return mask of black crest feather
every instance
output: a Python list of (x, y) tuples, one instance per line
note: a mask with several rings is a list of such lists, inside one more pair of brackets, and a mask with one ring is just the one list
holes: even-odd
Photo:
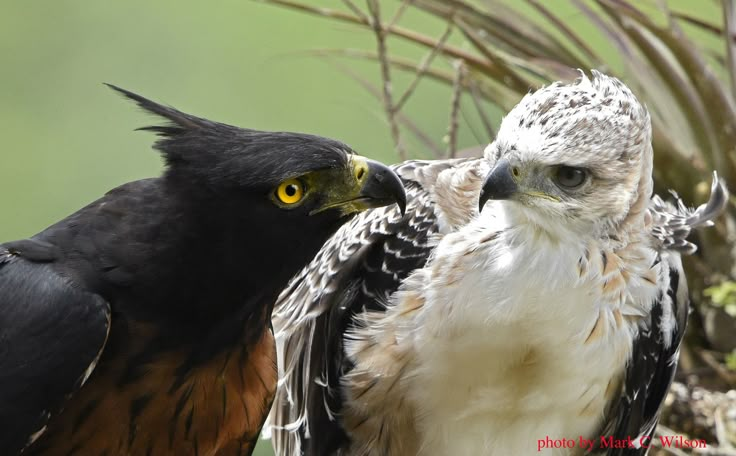
[(133, 101), (141, 108), (153, 114), (163, 117), (172, 123), (168, 125), (158, 126), (150, 126), (138, 128), (137, 130), (152, 131), (164, 136), (175, 136), (190, 131), (215, 128), (218, 124), (214, 122), (188, 114), (182, 112), (172, 107), (163, 105), (155, 102), (135, 93), (112, 84), (105, 83), (106, 86), (119, 93), (128, 99)]
[(269, 188), (285, 178), (297, 176), (316, 169), (346, 166), (351, 149), (347, 145), (331, 139), (306, 134), (286, 132), (271, 132), (242, 128), (201, 118), (155, 102), (135, 93), (111, 84), (105, 85), (136, 103), (139, 107), (168, 121), (168, 124), (143, 127), (137, 130), (152, 131), (161, 137), (153, 146), (163, 154), (168, 166), (167, 176), (181, 176), (187, 181), (220, 186), (250, 187), (257, 185)]

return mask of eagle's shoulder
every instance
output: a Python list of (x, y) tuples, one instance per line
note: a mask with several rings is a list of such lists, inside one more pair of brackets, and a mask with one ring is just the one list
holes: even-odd
[(35, 441), (45, 430), (47, 422), (85, 382), (95, 367), (107, 339), (111, 315), (109, 304), (100, 296), (87, 290), (58, 272), (53, 264), (58, 253), (53, 246), (34, 240), (23, 240), (0, 245), (0, 405), (0, 422), (5, 424), (0, 431), (0, 446), (11, 455)]

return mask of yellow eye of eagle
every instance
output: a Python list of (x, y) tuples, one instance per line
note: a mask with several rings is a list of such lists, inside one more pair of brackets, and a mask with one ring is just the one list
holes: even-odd
[(304, 186), (298, 179), (288, 179), (280, 184), (277, 188), (275, 193), (278, 200), (285, 204), (295, 204), (301, 201), (304, 196)]

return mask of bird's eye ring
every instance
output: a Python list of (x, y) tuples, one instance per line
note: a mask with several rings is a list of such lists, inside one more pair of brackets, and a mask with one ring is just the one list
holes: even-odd
[(587, 171), (581, 168), (566, 166), (559, 166), (554, 172), (554, 180), (558, 186), (567, 189), (574, 189), (579, 187), (586, 181), (587, 175)]
[(298, 203), (303, 199), (305, 192), (305, 188), (302, 182), (297, 179), (289, 179), (282, 182), (275, 191), (275, 197), (280, 202), (287, 205), (292, 205)]

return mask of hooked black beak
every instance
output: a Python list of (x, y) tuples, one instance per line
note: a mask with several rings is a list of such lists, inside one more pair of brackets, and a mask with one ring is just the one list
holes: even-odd
[(484, 181), (480, 194), (479, 203), (479, 212), (481, 211), (488, 200), (499, 200), (508, 199), (518, 191), (518, 185), (514, 179), (512, 167), (507, 159), (501, 159), (491, 171)]
[(359, 193), (361, 202), (364, 208), (382, 207), (394, 202), (398, 204), (401, 214), (404, 215), (406, 207), (406, 196), (404, 187), (402, 182), (396, 173), (384, 164), (366, 158), (367, 169), (366, 175), (362, 177), (362, 186)]

